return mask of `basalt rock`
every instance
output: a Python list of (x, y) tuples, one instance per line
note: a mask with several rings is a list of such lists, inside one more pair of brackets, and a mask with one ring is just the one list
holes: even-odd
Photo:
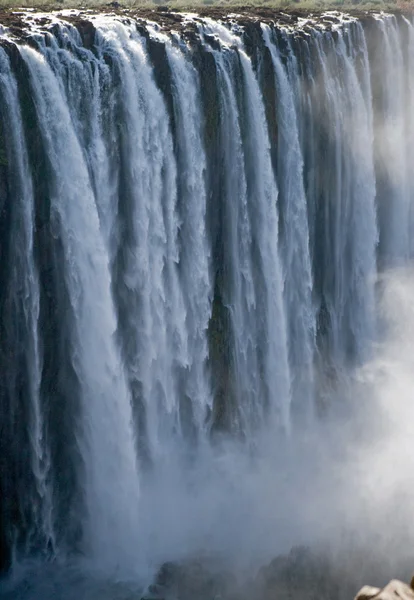
[(218, 598), (232, 600), (238, 598), (236, 581), (233, 576), (208, 560), (190, 560), (181, 562), (166, 562), (160, 568), (153, 583), (148, 589), (148, 593), (144, 598), (178, 598), (182, 600), (209, 599)]
[(326, 556), (303, 546), (293, 547), (288, 555), (281, 555), (272, 560), (269, 564), (260, 570), (257, 578), (258, 596), (264, 600), (271, 600), (278, 598), (300, 600), (330, 600), (337, 598), (341, 583), (332, 565)]

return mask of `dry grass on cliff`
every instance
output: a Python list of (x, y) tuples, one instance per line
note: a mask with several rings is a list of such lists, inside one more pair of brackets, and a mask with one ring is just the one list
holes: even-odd
[[(352, 11), (371, 10), (394, 10), (411, 8), (414, 9), (414, 0), (245, 0), (243, 3), (238, 0), (169, 0), (168, 6), (180, 8), (188, 8), (200, 6), (238, 7), (274, 7), (275, 10), (282, 9), (287, 11), (296, 10), (312, 11), (335, 10)], [(141, 0), (130, 0), (134, 6), (139, 6)]]
[[(269, 7), (278, 10), (282, 9), (287, 11), (294, 10), (314, 11), (333, 10), (353, 11), (368, 10), (414, 10), (414, 0), (247, 0), (243, 1), (239, 0), (117, 0), (123, 8), (154, 8), (160, 5), (179, 10), (190, 9), (197, 10), (198, 7), (228, 7), (233, 10), (237, 7), (249, 8), (260, 7)], [(31, 7), (48, 9), (77, 8), (89, 8), (106, 6), (110, 4), (110, 0), (0, 0), (0, 7), (5, 8)]]

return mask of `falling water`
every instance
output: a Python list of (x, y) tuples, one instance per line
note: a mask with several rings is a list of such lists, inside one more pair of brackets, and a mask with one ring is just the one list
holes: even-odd
[[(409, 256), (409, 190), (407, 184), (407, 167), (404, 141), (406, 124), (406, 113), (404, 109), (404, 73), (402, 69), (394, 69), (394, 63), (403, 64), (403, 58), (399, 30), (395, 18), (391, 17), (379, 21), (380, 35), (377, 51), (381, 53), (381, 68), (376, 62), (374, 68), (381, 69), (383, 76), (375, 78), (377, 88), (375, 92), (380, 96), (381, 108), (380, 112), (375, 114), (376, 144), (376, 166), (378, 181), (378, 211), (380, 224), (383, 234), (380, 241), (380, 258), (387, 266), (400, 263)], [(393, 197), (392, 210), (389, 201), (389, 197)]]
[(185, 307), (188, 350), (188, 362), (184, 367), (188, 373), (187, 377), (183, 372), (184, 389), (186, 406), (181, 409), (187, 411), (190, 423), (192, 417), (198, 430), (203, 429), (206, 412), (211, 405), (211, 390), (207, 367), (208, 349), (207, 331), (211, 312), (211, 295), (210, 250), (208, 242), (206, 226), (206, 188), (205, 175), (207, 167), (200, 126), (203, 120), (198, 73), (191, 63), (187, 47), (176, 39), (175, 43), (165, 35), (163, 39), (171, 72), (171, 85), (174, 104), (174, 112), (177, 149), (178, 180), (177, 185), (179, 200), (177, 210), (180, 221), (179, 233), (180, 257), (180, 279), (184, 297)]
[[(21, 321), (25, 347), (23, 353), (27, 371), (27, 389), (25, 390), (28, 415), (28, 431), (30, 447), (29, 458), (34, 484), (33, 494), (26, 500), (33, 504), (33, 523), (30, 523), (25, 549), (30, 552), (35, 547), (46, 548), (50, 545), (54, 547), (54, 534), (51, 516), (52, 503), (49, 479), (50, 459), (46, 438), (47, 434), (43, 417), (40, 395), (42, 360), (39, 338), (39, 282), (33, 255), (34, 202), (32, 178), (27, 176), (29, 169), (18, 98), (16, 82), (10, 70), (10, 65), (6, 53), (1, 48), (0, 57), (0, 78), (3, 118), (7, 128), (4, 133), (9, 141), (7, 154), (14, 167), (14, 179), (12, 191), (15, 196), (18, 206), (10, 224), (14, 235), (19, 241), (11, 251), (8, 260), (14, 264), (14, 272), (9, 284), (11, 289), (10, 302), (14, 304), (14, 318)], [(17, 406), (10, 405), (8, 418), (11, 425), (16, 417)], [(19, 385), (11, 380), (11, 385)]]
[[(250, 427), (263, 418), (263, 409), (267, 407), (278, 412), (285, 429), (289, 428), (290, 383), (287, 355), (285, 318), (282, 303), (282, 286), (278, 248), (277, 186), (271, 166), (269, 139), (259, 87), (250, 62), (238, 37), (232, 34), (223, 26), (209, 20), (204, 25), (205, 32), (218, 38), (223, 46), (220, 50), (213, 51), (219, 75), (224, 80), (219, 89), (227, 92), (221, 101), (226, 115), (222, 120), (231, 130), (223, 132), (223, 137), (236, 145), (228, 148), (224, 156), (226, 177), (231, 177), (226, 186), (229, 208), (228, 222), (231, 245), (229, 270), (234, 280), (234, 288), (229, 290), (227, 300), (233, 320), (234, 350), (235, 369), (239, 379), (235, 392), (244, 420), (243, 427)], [(237, 82), (231, 79), (237, 77), (237, 69), (241, 71), (240, 76), (245, 83), (245, 88), (237, 106)], [(237, 47), (237, 54), (228, 51), (231, 44)], [(261, 373), (265, 374), (264, 383)]]
[(298, 405), (298, 417), (303, 418), (312, 413), (314, 406), (313, 387), (314, 383), (313, 368), (313, 360), (315, 348), (315, 314), (312, 293), (312, 278), (309, 245), (308, 217), (303, 177), (303, 160), (299, 140), (298, 117), (296, 110), (293, 92), (276, 46), (269, 26), (262, 25), (263, 33), (266, 44), (270, 51), (275, 73), (276, 92), (279, 99), (276, 115), (279, 133), (277, 167), (281, 198), (283, 202), (283, 232), (282, 251), (285, 275), (284, 294), (285, 308), (289, 325), (289, 361), (293, 375), (293, 396)]
[[(116, 325), (107, 256), (102, 238), (94, 195), (80, 145), (74, 131), (67, 104), (57, 80), (43, 57), (32, 49), (25, 47), (20, 50), (29, 70), (33, 94), (39, 120), (39, 126), (50, 162), (50, 172), (48, 176), (52, 217), (55, 221), (56, 234), (62, 238), (66, 262), (65, 281), (68, 289), (73, 316), (72, 363), (80, 383), (83, 415), (82, 438), (88, 513), (88, 528), (92, 529), (87, 539), (94, 553), (101, 555), (110, 539), (113, 551), (122, 553), (123, 543), (133, 523), (137, 521), (139, 492), (137, 467), (133, 441), (130, 397), (118, 351), (114, 340)], [(113, 484), (108, 488), (108, 479)]]

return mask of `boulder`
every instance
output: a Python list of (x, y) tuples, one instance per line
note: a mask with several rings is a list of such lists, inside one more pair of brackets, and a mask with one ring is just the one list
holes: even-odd
[(370, 600), (374, 598), (380, 593), (381, 589), (379, 588), (374, 587), (370, 586), (364, 586), (359, 592), (356, 597), (356, 600)]
[(382, 589), (365, 586), (362, 588), (355, 598), (355, 600), (414, 600), (414, 590), (406, 584), (398, 580), (392, 580)]
[(168, 599), (172, 598), (182, 600), (210, 600), (216, 598), (231, 600), (231, 593), (237, 591), (237, 586), (234, 577), (215, 562), (205, 559), (199, 560), (193, 559), (180, 562), (166, 562), (160, 567), (153, 583), (148, 589), (145, 599), (149, 597), (153, 600)]
[(259, 571), (257, 579), (258, 591), (256, 595), (264, 600), (286, 599), (291, 600), (339, 600), (352, 597), (352, 595), (340, 576), (334, 569), (328, 557), (305, 546), (297, 546), (292, 548), (288, 554), (278, 556), (268, 565)]

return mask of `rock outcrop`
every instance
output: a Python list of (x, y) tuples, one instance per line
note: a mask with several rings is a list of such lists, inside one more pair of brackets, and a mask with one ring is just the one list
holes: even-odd
[(149, 586), (141, 600), (161, 600), (174, 598), (181, 600), (209, 599), (219, 598), (223, 600), (235, 600), (240, 597), (235, 578), (218, 565), (207, 560), (189, 560), (181, 562), (166, 562), (160, 568), (153, 583)]
[(355, 598), (355, 600), (414, 600), (414, 592), (413, 588), (414, 584), (414, 577), (411, 583), (411, 587), (399, 580), (392, 580), (382, 589), (369, 586), (364, 586), (359, 592)]

